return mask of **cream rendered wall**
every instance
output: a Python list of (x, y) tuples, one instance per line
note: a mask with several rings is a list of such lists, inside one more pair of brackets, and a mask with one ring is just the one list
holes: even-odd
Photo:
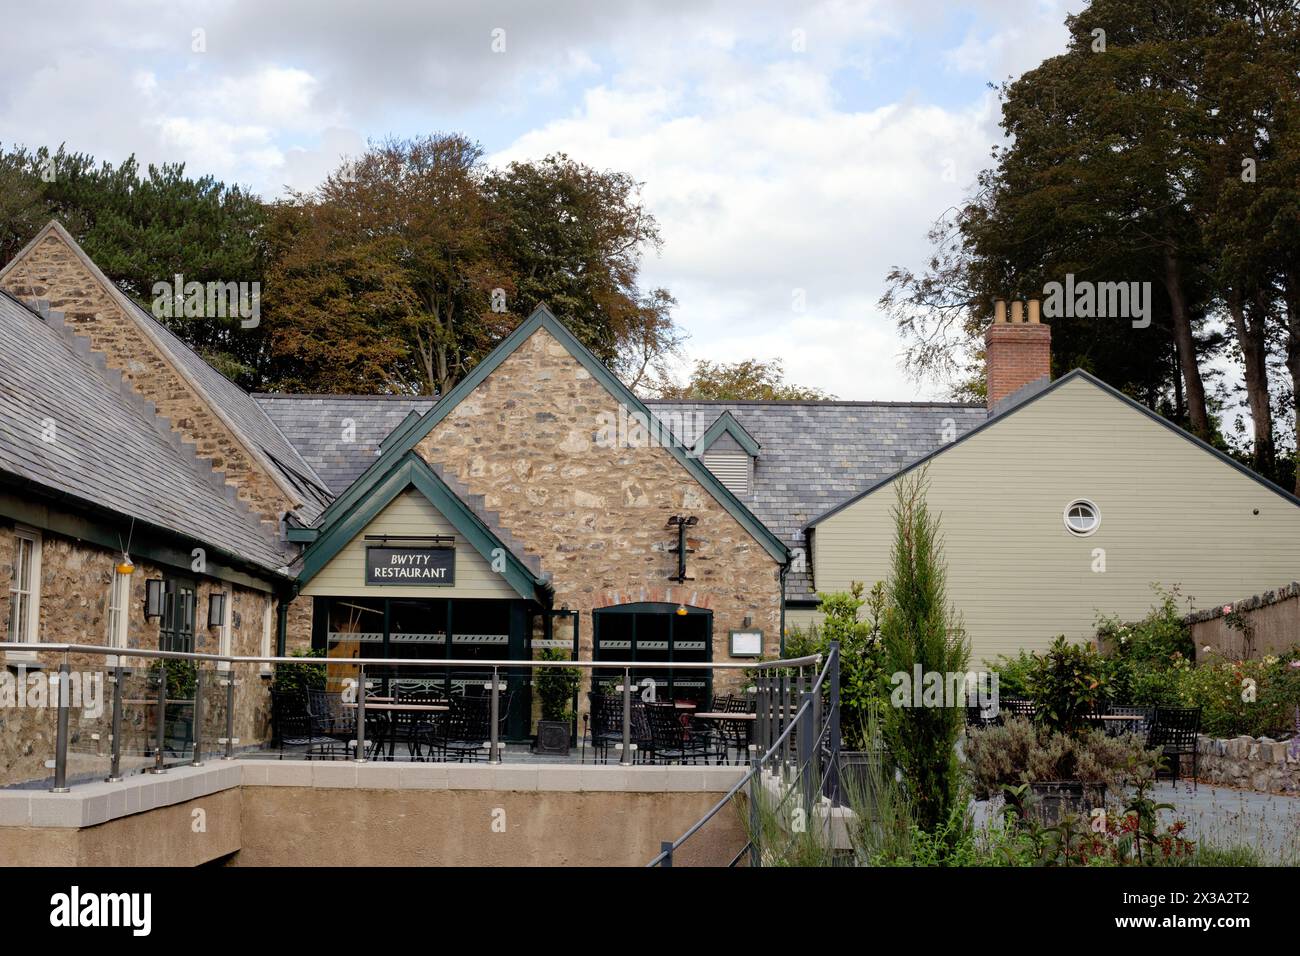
[[(1074, 379), (934, 457), (929, 464), (929, 506), (940, 514), (946, 546), (950, 598), (965, 619), (975, 665), (998, 654), (1045, 648), (1058, 633), (1079, 641), (1093, 637), (1097, 611), (1132, 619), (1143, 615), (1154, 600), (1149, 584), (1178, 585), (1202, 608), (1285, 584), (1300, 577), (1300, 508), (1082, 377)], [(854, 580), (870, 584), (886, 577), (893, 534), (894, 483), (882, 487), (817, 526), (812, 543), (816, 585), (821, 592), (846, 589)], [(1074, 498), (1089, 498), (1101, 510), (1101, 527), (1089, 537), (1077, 537), (1065, 529), (1062, 512)], [(1104, 549), (1105, 572), (1094, 572), (1094, 549)]]
[[(310, 581), (301, 593), (308, 596), (401, 597), (445, 598), (450, 597), (483, 598), (519, 598), (502, 575), (491, 570), (491, 566), (418, 491), (408, 490), (392, 501)], [(455, 586), (437, 587), (401, 585), (367, 586), (364, 581), (366, 535), (454, 535), (456, 540)]]

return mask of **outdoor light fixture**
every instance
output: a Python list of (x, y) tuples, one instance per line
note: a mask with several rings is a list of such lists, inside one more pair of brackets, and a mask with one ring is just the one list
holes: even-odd
[(208, 627), (218, 627), (224, 624), (227, 596), (226, 592), (214, 592), (210, 594), (209, 603)]
[(685, 605), (679, 605), (676, 610), (676, 614), (679, 616), (685, 616), (688, 614), (688, 610)]
[(163, 617), (163, 581), (159, 579), (146, 580), (146, 591), (145, 614), (146, 619)]

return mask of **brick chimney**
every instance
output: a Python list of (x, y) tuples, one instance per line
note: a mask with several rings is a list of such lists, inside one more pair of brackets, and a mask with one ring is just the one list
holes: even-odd
[(1040, 303), (1038, 299), (1028, 300), (1028, 321), (1025, 320), (1025, 302), (1012, 300), (1009, 321), (1007, 314), (1007, 301), (999, 299), (994, 301), (994, 320), (985, 333), (986, 355), (987, 402), (990, 411), (999, 402), (1026, 385), (1050, 378), (1050, 327), (1040, 322)]

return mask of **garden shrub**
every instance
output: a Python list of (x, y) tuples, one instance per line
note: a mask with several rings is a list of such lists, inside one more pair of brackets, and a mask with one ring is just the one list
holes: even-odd
[(1008, 789), (1035, 782), (1070, 780), (1104, 783), (1110, 789), (1152, 780), (1160, 758), (1158, 751), (1147, 751), (1141, 739), (1130, 733), (1112, 738), (1100, 730), (1084, 730), (1072, 735), (1040, 728), (1021, 718), (1008, 718), (1004, 724), (971, 730), (965, 742), (966, 771), (976, 796), (981, 800), (1008, 794)]
[(1036, 721), (1048, 730), (1066, 734), (1073, 734), (1085, 728), (1087, 715), (1100, 709), (1105, 703), (1109, 679), (1105, 660), (1092, 647), (1067, 642), (1064, 636), (1058, 636), (1046, 653), (1033, 655), (1033, 663), (1026, 677), (1026, 686), (1036, 705)]

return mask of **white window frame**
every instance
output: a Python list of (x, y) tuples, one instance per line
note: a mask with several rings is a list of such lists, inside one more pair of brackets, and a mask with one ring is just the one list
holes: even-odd
[[(38, 643), (40, 638), (41, 576), (42, 538), (40, 530), (17, 524), (14, 529), (14, 562), (10, 585), (10, 600), (9, 619), (6, 623), (6, 643)], [(24, 591), (17, 586), (21, 569), (18, 558), (21, 540), (28, 543), (28, 586)], [(16, 600), (26, 604), (25, 634), (11, 634)], [(5, 653), (6, 660), (33, 662), (38, 659), (35, 651), (24, 650), (20, 651), (10, 650)]]
[[(274, 598), (268, 594), (263, 616), (263, 624), (260, 656), (267, 657), (272, 656), (274, 625)], [(273, 673), (273, 668), (271, 664), (264, 662), (260, 664), (260, 674), (269, 675)]]
[[(1087, 537), (1093, 535), (1100, 528), (1102, 521), (1102, 515), (1099, 507), (1092, 500), (1085, 498), (1077, 498), (1070, 501), (1063, 511), (1062, 518), (1068, 532), (1075, 537)], [(1092, 527), (1087, 530), (1079, 530), (1070, 523), (1070, 512), (1078, 506), (1085, 506), (1091, 510), (1095, 519)]]
[[(233, 589), (225, 590), (225, 596), (223, 614), (223, 622), (219, 630), (218, 654), (227, 655), (232, 654), (233, 619)], [(231, 663), (227, 661), (220, 661), (217, 665), (218, 670), (227, 671), (232, 669)]]

